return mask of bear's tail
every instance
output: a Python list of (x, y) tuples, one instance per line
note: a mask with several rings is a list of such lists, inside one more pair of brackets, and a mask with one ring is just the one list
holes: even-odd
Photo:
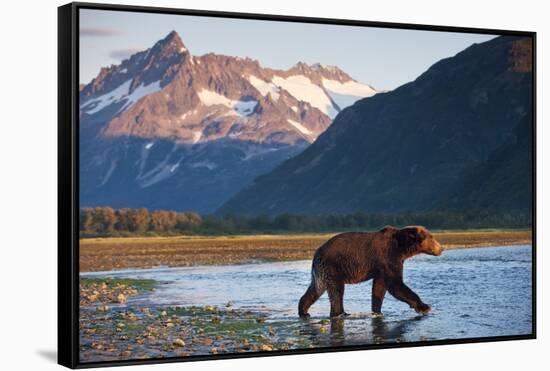
[(308, 311), (312, 304), (316, 302), (319, 298), (325, 291), (326, 287), (325, 282), (326, 282), (322, 264), (318, 257), (313, 257), (313, 263), (311, 267), (311, 282), (304, 295), (300, 298), (300, 302), (298, 304), (298, 314), (302, 317), (309, 317)]
[(319, 258), (320, 257), (315, 256), (312, 263), (311, 278), (311, 286), (314, 287), (317, 293), (323, 293), (326, 289), (326, 283), (325, 276), (322, 263)]
[(325, 290), (325, 281), (322, 268), (319, 264), (321, 262), (314, 258), (312, 266), (311, 275), (311, 282), (308, 288), (304, 294), (301, 298), (299, 302), (298, 308), (298, 312), (300, 317), (309, 317), (308, 310), (313, 303), (322, 295)]

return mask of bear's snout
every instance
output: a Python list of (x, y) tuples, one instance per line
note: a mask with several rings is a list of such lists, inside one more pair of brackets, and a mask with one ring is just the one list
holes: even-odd
[(432, 247), (432, 252), (434, 256), (438, 256), (442, 255), (444, 249), (443, 248), (438, 242), (435, 242), (433, 248)]

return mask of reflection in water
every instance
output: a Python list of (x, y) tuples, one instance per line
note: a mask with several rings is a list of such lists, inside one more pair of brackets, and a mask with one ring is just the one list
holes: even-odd
[(422, 316), (416, 316), (411, 319), (407, 320), (396, 321), (390, 322), (386, 322), (382, 316), (376, 316), (371, 320), (372, 326), (372, 331), (374, 340), (378, 343), (391, 341), (392, 342), (398, 341), (402, 341), (404, 336), (407, 332), (408, 328), (412, 325), (426, 317)]
[(339, 346), (374, 343), (388, 343), (405, 341), (406, 335), (414, 332), (414, 328), (421, 325), (420, 321), (426, 321), (427, 316), (414, 316), (408, 319), (398, 320), (390, 320), (386, 319), (382, 316), (372, 316), (369, 314), (358, 316), (318, 320), (312, 319), (302, 319), (299, 323), (300, 328), (298, 332), (300, 337), (309, 341), (316, 346)]
[(341, 346), (345, 345), (344, 319), (338, 318), (334, 318), (336, 319), (331, 319), (330, 328), (331, 342), (331, 346)]
[(310, 318), (301, 319), (301, 326), (298, 334), (303, 338), (308, 339), (313, 344), (320, 346), (341, 346), (345, 345), (345, 334), (344, 330), (345, 326), (345, 320), (342, 318), (333, 318), (329, 320), (321, 320), (323, 321), (311, 320)]
[(346, 286), (345, 309), (351, 316), (332, 320), (328, 318), (329, 304), (325, 294), (310, 309), (311, 319), (301, 322), (297, 317), (297, 303), (309, 283), (311, 261), (180, 268), (167, 268), (82, 274), (88, 276), (106, 276), (154, 279), (162, 282), (155, 291), (143, 296), (129, 298), (127, 305), (132, 307), (163, 305), (214, 305), (223, 307), (230, 301), (235, 309), (249, 309), (267, 314), (267, 322), (278, 326), (280, 333), (290, 337), (304, 338), (319, 346), (334, 346), (373, 343), (523, 334), (530, 334), (532, 325), (531, 246), (447, 250), (441, 257), (419, 256), (413, 258), (405, 264), (405, 281), (424, 301), (432, 306), (432, 312), (425, 317), (419, 316), (407, 305), (387, 295), (383, 307), (383, 317), (375, 318), (364, 311), (370, 309), (371, 282)]

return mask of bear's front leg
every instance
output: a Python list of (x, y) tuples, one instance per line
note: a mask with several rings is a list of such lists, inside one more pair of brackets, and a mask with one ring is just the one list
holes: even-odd
[(386, 280), (386, 285), (390, 293), (397, 299), (407, 303), (412, 308), (414, 308), (417, 313), (424, 315), (428, 313), (431, 309), (431, 307), (423, 302), (417, 294), (404, 284), (403, 279), (393, 279), (391, 280)]
[(431, 310), (431, 307), (428, 305), (424, 303), (421, 303), (414, 308), (417, 313), (424, 315), (428, 314)]
[(371, 303), (372, 313), (375, 315), (380, 315), (383, 302), (387, 289), (384, 279), (382, 277), (378, 277), (373, 280), (372, 291), (372, 298)]

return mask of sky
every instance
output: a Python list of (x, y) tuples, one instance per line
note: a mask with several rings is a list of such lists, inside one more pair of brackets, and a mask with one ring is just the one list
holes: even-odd
[(213, 53), (257, 59), (262, 66), (279, 69), (287, 69), (300, 61), (310, 64), (320, 63), (338, 66), (356, 80), (370, 85), (379, 90), (391, 90), (416, 78), (438, 60), (452, 56), (474, 43), (485, 42), (496, 35), (473, 34), (429, 31), (388, 29), (383, 28), (299, 23), (160, 14), (80, 9), (80, 83), (87, 83), (98, 74), (101, 67), (117, 64), (135, 52), (149, 48), (173, 30), (177, 31), (191, 54), (198, 55)]

